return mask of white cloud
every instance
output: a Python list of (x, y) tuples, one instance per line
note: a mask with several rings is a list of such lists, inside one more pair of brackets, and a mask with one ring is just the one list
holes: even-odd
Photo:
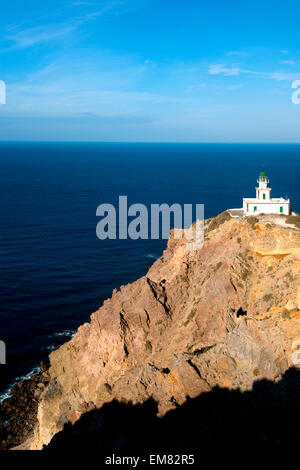
[(72, 3), (75, 6), (91, 6), (95, 5), (95, 3), (86, 1), (76, 1)]
[(43, 27), (37, 27), (24, 30), (17, 33), (13, 35), (7, 35), (3, 37), (3, 41), (11, 42), (13, 43), (10, 47), (0, 52), (5, 52), (16, 49), (24, 49), (35, 45), (40, 43), (49, 42), (59, 38), (68, 34), (75, 30), (78, 26), (78, 23), (73, 25), (56, 25), (50, 29), (47, 29)]
[(227, 76), (231, 76), (238, 75), (242, 72), (241, 71), (238, 67), (228, 67), (222, 64), (217, 64), (209, 66), (209, 68), (208, 73), (211, 75), (217, 75), (221, 74)]
[(245, 69), (242, 69), (238, 67), (232, 67), (221, 64), (210, 65), (208, 70), (208, 74), (213, 75), (233, 76), (237, 76), (242, 74), (247, 75), (252, 75), (260, 78), (269, 79), (273, 79), (279, 81), (291, 80), (296, 79), (300, 77), (300, 73), (293, 73), (293, 74), (281, 72), (263, 72)]
[(279, 63), (281, 64), (286, 65), (294, 65), (297, 63), (293, 60), (283, 60)]
[[(2, 36), (1, 42), (9, 42), (13, 44), (4, 49), (1, 50), (2, 53), (17, 49), (25, 49), (38, 44), (52, 42), (70, 34), (76, 30), (81, 26), (113, 9), (122, 5), (122, 2), (117, 1), (102, 5), (102, 8), (90, 13), (84, 15), (71, 18), (69, 21), (60, 23), (42, 25), (24, 29), (16, 32)], [(87, 2), (75, 2), (83, 4)]]
[(243, 57), (248, 55), (247, 52), (243, 51), (230, 51), (226, 53), (228, 54), (226, 55), (231, 56), (236, 56)]
[(298, 73), (292, 73), (274, 72), (276, 73), (271, 73), (267, 74), (267, 78), (274, 79), (278, 81), (291, 81), (299, 78), (300, 76), (300, 72)]

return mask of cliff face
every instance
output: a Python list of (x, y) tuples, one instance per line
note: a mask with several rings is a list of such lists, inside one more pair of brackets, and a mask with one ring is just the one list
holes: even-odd
[(74, 338), (50, 355), (50, 382), (39, 401), (38, 423), (32, 448), (37, 449), (48, 443), (67, 421), (75, 422), (83, 413), (115, 399), (122, 402), (142, 403), (152, 396), (157, 403), (160, 416), (185, 401), (187, 396), (193, 398), (217, 385), (244, 390), (251, 389), (254, 381), (263, 377), (276, 381), (286, 369), (298, 361), (297, 345), (300, 338), (300, 230), (272, 223), (272, 217), (261, 216), (258, 221), (251, 219), (233, 219), (221, 215), (206, 222), (206, 238), (204, 247), (196, 252), (187, 250), (185, 240), (170, 239), (166, 250), (144, 277), (131, 284), (114, 291), (112, 297), (104, 302), (101, 308), (91, 315), (91, 321), (81, 326)]

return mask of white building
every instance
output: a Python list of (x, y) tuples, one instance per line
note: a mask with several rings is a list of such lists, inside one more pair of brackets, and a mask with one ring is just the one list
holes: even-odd
[(259, 175), (257, 182), (259, 186), (255, 188), (256, 190), (256, 198), (243, 198), (243, 211), (245, 216), (264, 213), (265, 214), (279, 214), (290, 215), (290, 200), (282, 198), (271, 198), (271, 188), (268, 187), (269, 180), (264, 170)]

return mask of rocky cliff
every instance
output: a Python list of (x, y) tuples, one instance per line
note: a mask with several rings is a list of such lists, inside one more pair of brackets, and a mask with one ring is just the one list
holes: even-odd
[(285, 223), (285, 217), (262, 216), (258, 218), (232, 219), (227, 212), (205, 222), (205, 244), (201, 250), (189, 251), (185, 239), (175, 240), (172, 236), (162, 257), (156, 261), (145, 276), (113, 293), (91, 317), (91, 321), (81, 326), (73, 339), (50, 354), (49, 384), (41, 395), (38, 412), (38, 424), (31, 449), (41, 449), (68, 422), (75, 423), (82, 414), (114, 400), (121, 402), (143, 403), (151, 397), (157, 402), (160, 416), (186, 401), (187, 397), (193, 398), (217, 385), (231, 389), (250, 390), (255, 381), (265, 377), (276, 382), (289, 367), (299, 362), (297, 348), (300, 342), (300, 230)]

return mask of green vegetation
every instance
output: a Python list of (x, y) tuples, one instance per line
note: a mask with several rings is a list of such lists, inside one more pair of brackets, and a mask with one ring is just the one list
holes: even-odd
[(226, 222), (226, 221), (231, 219), (231, 215), (226, 211), (223, 212), (211, 220), (211, 221), (207, 230), (205, 231), (209, 232), (216, 229), (221, 225)]
[(281, 314), (282, 319), (287, 320), (285, 319), (289, 319), (291, 318), (290, 313), (287, 309), (284, 309)]
[(221, 267), (223, 263), (221, 262), (222, 261), (218, 262), (214, 269), (215, 274), (217, 270)]
[(148, 340), (147, 339), (145, 346), (146, 350), (152, 352), (152, 345), (150, 341)]
[(286, 224), (291, 224), (295, 226), (295, 227), (300, 229), (300, 215), (295, 216), (291, 215), (292, 216), (288, 216), (285, 221)]
[(257, 217), (253, 216), (250, 216), (246, 218), (247, 222), (254, 228), (254, 225), (259, 222), (259, 219)]
[(188, 316), (186, 321), (182, 324), (184, 324), (184, 326), (188, 326), (186, 325), (192, 320), (195, 315), (197, 310), (195, 309), (196, 308), (192, 309)]
[(285, 277), (287, 277), (289, 281), (293, 281), (293, 277), (291, 273), (288, 271), (285, 275)]
[(263, 301), (268, 302), (273, 298), (273, 294), (271, 293), (264, 295), (263, 300)]
[(256, 376), (260, 375), (259, 374), (259, 369), (257, 368), (256, 367), (253, 371), (253, 375)]

